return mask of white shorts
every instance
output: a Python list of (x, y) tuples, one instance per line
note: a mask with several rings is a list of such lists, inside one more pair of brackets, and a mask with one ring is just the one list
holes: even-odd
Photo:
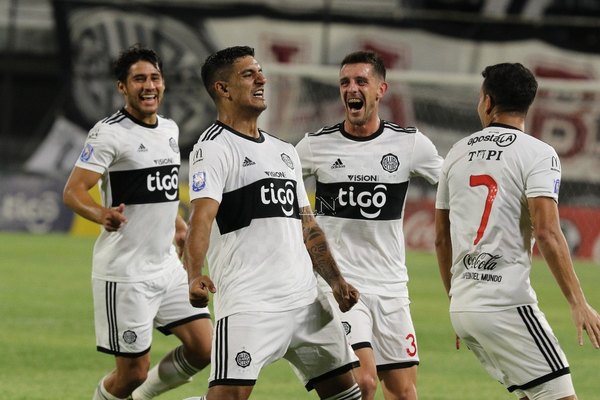
[(167, 270), (161, 277), (146, 281), (130, 283), (113, 282), (92, 278), (96, 338), (97, 350), (103, 352), (120, 356), (131, 357), (138, 357), (148, 352), (151, 346), (153, 326), (168, 336), (172, 328), (200, 318), (211, 318), (207, 308), (194, 308), (189, 301), (189, 292), (186, 273), (182, 266)]
[(568, 362), (544, 315), (536, 305), (528, 305), (495, 312), (450, 312), (451, 320), (455, 331), (462, 341), (473, 352), (490, 375), (504, 385), (511, 392), (515, 392), (516, 396), (532, 399), (556, 399), (575, 394), (572, 384)]
[(209, 379), (209, 386), (234, 384), (251, 386), (255, 384), (262, 368), (282, 358), (288, 361), (296, 374), (308, 390), (312, 389), (316, 383), (347, 371), (359, 365), (357, 359), (345, 338), (340, 321), (324, 296), (320, 296), (315, 303), (288, 311), (276, 312), (246, 312), (234, 314), (220, 319), (216, 322), (211, 355), (211, 371)]
[[(361, 293), (359, 301), (352, 309), (345, 313), (337, 312), (340, 316), (348, 340), (354, 350), (367, 347), (372, 347), (376, 365), (378, 371), (411, 367), (419, 364), (418, 350), (416, 336), (410, 312), (410, 301), (405, 298), (393, 298)], [(336, 304), (333, 295), (329, 292), (329, 299), (332, 305)]]

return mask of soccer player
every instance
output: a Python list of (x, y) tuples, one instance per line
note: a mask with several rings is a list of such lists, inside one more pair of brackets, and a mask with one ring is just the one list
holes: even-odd
[(450, 298), (450, 317), (457, 336), (472, 350), (488, 373), (521, 399), (555, 400), (576, 398), (567, 360), (543, 313), (539, 310), (536, 295), (530, 283), (532, 248), (535, 240), (569, 305), (576, 328), (579, 344), (583, 344), (582, 330), (586, 330), (594, 348), (600, 348), (600, 316), (586, 301), (572, 264), (565, 238), (560, 228), (557, 203), (561, 173), (559, 158), (552, 147), (525, 133), (526, 114), (536, 95), (537, 83), (532, 73), (521, 64), (503, 63), (485, 67), (477, 110), (483, 129), (457, 142), (447, 155), (441, 174), (436, 201), (436, 248), (441, 277)]
[[(136, 45), (123, 52), (114, 64), (117, 87), (125, 102), (124, 107), (113, 115), (98, 122), (90, 131), (83, 150), (65, 186), (64, 202), (79, 215), (101, 225), (102, 229), (94, 247), (92, 279), (97, 350), (114, 356), (116, 368), (99, 382), (93, 400), (134, 399), (148, 399), (186, 382), (209, 362), (212, 336), (212, 324), (208, 310), (195, 308), (189, 305), (187, 275), (178, 256), (186, 236), (187, 225), (178, 214), (178, 175), (180, 160), (178, 141), (179, 130), (175, 122), (157, 114), (165, 89), (161, 58), (152, 50)], [(183, 344), (169, 353), (148, 373), (153, 325), (164, 334), (175, 334)], [(100, 181), (102, 204), (98, 204), (87, 192)]]
[[(218, 108), (217, 120), (201, 134), (190, 156), (190, 187), (191, 215), (185, 250), (189, 279), (190, 301), (201, 308), (207, 305), (209, 292), (214, 292), (215, 329), (207, 400), (237, 400), (249, 398), (262, 367), (282, 358), (287, 359), (308, 390), (315, 389), (321, 399), (360, 400), (360, 391), (350, 371), (356, 364), (356, 359), (345, 338), (340, 321), (326, 297), (319, 294), (313, 268), (330, 285), (342, 311), (348, 311), (356, 302), (360, 294), (341, 275), (330, 253), (325, 237), (314, 219), (302, 180), (300, 164), (294, 147), (258, 128), (257, 119), (266, 108), (265, 91), (266, 79), (251, 47), (237, 46), (220, 50), (207, 58), (201, 72), (205, 87)], [(211, 278), (202, 272), (206, 257)]]
[(314, 176), (316, 180), (316, 199), (315, 210), (318, 222), (329, 239), (333, 254), (343, 274), (361, 293), (359, 303), (342, 317), (348, 339), (360, 361), (360, 367), (354, 371), (364, 399), (373, 399), (380, 379), (385, 399), (417, 399), (416, 380), (419, 361), (417, 341), (409, 307), (408, 281), (403, 234), (403, 213), (410, 177), (421, 176), (433, 185), (437, 182), (442, 160), (432, 142), (415, 128), (403, 128), (379, 117), (379, 104), (387, 90), (385, 65), (376, 53), (359, 51), (348, 55), (342, 60), (339, 75), (339, 91), (345, 110), (345, 121), (306, 135), (296, 146), (305, 176)]

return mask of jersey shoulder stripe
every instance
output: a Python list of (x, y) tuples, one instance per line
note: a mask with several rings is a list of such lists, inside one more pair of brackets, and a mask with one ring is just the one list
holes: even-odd
[(224, 128), (224, 127), (218, 124), (213, 124), (205, 130), (200, 136), (199, 141), (203, 142), (204, 141), (211, 141), (213, 140), (221, 134)]
[(330, 134), (341, 131), (341, 124), (343, 123), (339, 123), (331, 126), (326, 126), (322, 128), (315, 132), (309, 133), (308, 132), (308, 136), (317, 136)]
[(416, 127), (403, 127), (395, 123), (387, 121), (383, 121), (384, 125), (384, 128), (386, 128), (396, 132), (412, 134), (416, 133), (417, 131)]
[(113, 114), (113, 115), (102, 120), (101, 123), (112, 125), (120, 122), (126, 118), (128, 117), (120, 110)]

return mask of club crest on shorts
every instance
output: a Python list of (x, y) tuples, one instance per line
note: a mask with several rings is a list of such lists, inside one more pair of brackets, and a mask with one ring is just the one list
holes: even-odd
[(130, 330), (126, 330), (123, 334), (123, 338), (124, 340), (127, 344), (131, 344), (135, 342), (137, 339), (137, 334), (134, 332)]
[(235, 358), (237, 365), (243, 368), (244, 368), (248, 367), (251, 363), (252, 359), (251, 360), (251, 356), (248, 352), (244, 351), (240, 351), (242, 352), (238, 352)]
[(381, 164), (384, 170), (390, 173), (397, 171), (400, 164), (398, 157), (393, 154), (389, 153), (385, 155), (384, 155), (381, 160)]
[(342, 321), (342, 325), (345, 333), (347, 336), (351, 331), (351, 325), (346, 321)]

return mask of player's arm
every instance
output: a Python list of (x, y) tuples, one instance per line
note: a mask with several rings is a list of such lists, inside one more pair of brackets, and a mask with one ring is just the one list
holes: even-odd
[(322, 230), (317, 224), (310, 206), (306, 206), (301, 209), (301, 214), (304, 242), (310, 256), (314, 269), (329, 285), (333, 289), (333, 294), (342, 312), (349, 311), (359, 298), (359, 292), (343, 278), (337, 265), (332, 255), (324, 234)]
[(211, 228), (219, 207), (219, 203), (215, 200), (210, 198), (199, 198), (192, 201), (190, 206), (191, 210), (186, 238), (184, 248), (184, 264), (188, 274), (189, 292), (190, 303), (195, 307), (206, 307), (209, 300), (209, 292), (215, 293), (216, 289), (211, 279), (207, 276), (203, 274), (204, 263), (208, 249)]
[(585, 330), (595, 348), (600, 348), (600, 315), (587, 303), (579, 281), (574, 270), (567, 243), (560, 226), (558, 207), (554, 199), (547, 197), (528, 198), (528, 205), (532, 221), (534, 233), (538, 246), (561, 290), (570, 305), (572, 317), (577, 329), (578, 343), (583, 345), (583, 330)]
[(92, 187), (96, 185), (102, 174), (93, 171), (77, 167), (74, 167), (66, 183), (63, 193), (63, 200), (65, 204), (77, 214), (91, 221), (102, 225), (107, 231), (112, 232), (118, 230), (121, 225), (127, 222), (124, 212), (125, 205), (121, 204), (117, 207), (108, 208), (100, 205), (93, 199), (89, 192)]
[(447, 294), (449, 297), (451, 276), (452, 256), (452, 248), (450, 232), (450, 227), (449, 210), (443, 209), (435, 209), (435, 246), (438, 265), (442, 281), (444, 285)]

